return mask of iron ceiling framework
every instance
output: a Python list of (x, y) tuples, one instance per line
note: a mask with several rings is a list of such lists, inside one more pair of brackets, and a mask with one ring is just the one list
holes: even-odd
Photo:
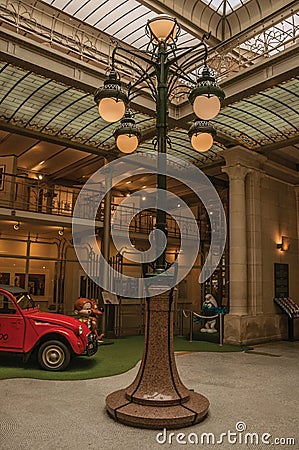
[[(94, 163), (94, 156), (114, 158), (118, 155), (112, 136), (115, 125), (108, 124), (99, 118), (90, 92), (3, 61), (0, 66), (1, 97), (0, 102), (0, 126), (4, 131), (23, 133), (28, 136), (62, 145), (57, 151), (57, 155), (63, 150), (73, 148), (86, 153)], [(55, 9), (41, 2), (31, 5), (21, 2), (7, 1), (1, 8), (2, 23), (31, 39), (37, 39), (63, 53), (68, 52), (76, 58), (97, 65), (103, 70), (109, 66), (110, 57), (114, 44), (105, 33), (109, 32), (117, 39), (121, 39), (131, 45), (144, 48), (146, 38), (140, 34), (147, 19), (157, 14), (145, 5), (153, 2), (138, 2), (134, 0), (119, 2), (109, 0), (109, 6), (102, 1), (47, 0), (61, 10)], [(226, 105), (214, 121), (219, 137), (210, 151), (200, 155), (192, 149), (184, 128), (188, 126), (187, 122), (172, 120), (169, 135), (171, 142), (169, 153), (179, 156), (200, 166), (221, 161), (221, 151), (225, 146), (240, 144), (252, 150), (262, 152), (264, 146), (291, 141), (296, 143), (298, 136), (298, 121), (299, 97), (298, 80), (295, 73), (293, 77), (269, 88), (266, 83), (261, 92)], [(295, 45), (298, 37), (298, 16), (294, 9), (284, 9), (265, 29), (266, 17), (261, 31), (261, 23), (256, 23), (242, 34), (216, 46), (210, 50), (211, 58), (208, 64), (213, 66), (220, 79), (228, 83), (233, 73), (249, 69), (267, 58), (269, 60), (287, 47)], [(143, 140), (137, 151), (148, 152), (152, 147), (154, 116), (145, 112), (135, 104), (135, 120), (143, 133)], [(254, 0), (244, 1), (226, 1), (226, 15), (236, 13)], [(203, 8), (210, 8), (210, 14), (224, 14), (224, 2), (215, 2), (206, 0)], [(185, 30), (180, 37), (182, 42), (195, 43), (198, 39)], [(120, 67), (124, 78), (127, 83), (132, 75)], [(179, 102), (184, 104), (185, 98), (183, 92)], [(97, 35), (92, 31), (94, 26), (98, 28)], [(190, 67), (191, 76), (196, 67)], [(174, 103), (174, 110), (181, 106)], [(76, 20), (85, 20), (88, 25)], [(52, 170), (49, 162), (47, 170)], [(53, 16), (49, 22), (51, 10)], [(268, 15), (273, 17), (273, 11)]]

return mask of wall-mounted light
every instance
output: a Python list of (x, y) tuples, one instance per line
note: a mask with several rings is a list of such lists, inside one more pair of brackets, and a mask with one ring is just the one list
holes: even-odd
[(20, 222), (18, 222), (13, 225), (14, 230), (17, 230), (15, 231), (19, 230), (20, 226)]
[(280, 249), (282, 251), (288, 251), (290, 245), (290, 241), (289, 240), (286, 236), (282, 236), (281, 239), (281, 243), (278, 243), (277, 245), (277, 249)]
[(62, 228), (58, 230), (58, 234), (61, 236), (65, 235), (64, 234), (64, 227), (62, 227)]
[(43, 180), (43, 175), (41, 174), (39, 174), (38, 177), (39, 180)]

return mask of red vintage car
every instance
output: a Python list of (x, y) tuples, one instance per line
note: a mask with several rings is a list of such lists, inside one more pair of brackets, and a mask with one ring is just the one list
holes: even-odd
[(68, 365), (72, 357), (78, 355), (85, 355), (90, 356), (96, 353), (98, 348), (97, 337), (91, 333), (88, 327), (74, 318), (65, 315), (41, 312), (27, 291), (19, 287), (0, 285), (0, 352), (10, 352), (24, 354), (24, 360), (27, 361), (33, 352), (37, 355), (38, 362), (43, 369), (54, 371), (64, 370)]

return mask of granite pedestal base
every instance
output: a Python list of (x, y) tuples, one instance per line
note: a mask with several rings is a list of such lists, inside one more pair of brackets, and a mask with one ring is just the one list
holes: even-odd
[(126, 396), (126, 388), (109, 394), (106, 400), (107, 410), (109, 414), (113, 419), (126, 425), (143, 428), (156, 429), (170, 429), (186, 427), (193, 425), (204, 419), (207, 414), (209, 406), (209, 400), (200, 394), (194, 392), (190, 392), (188, 401), (183, 404), (166, 406), (159, 406), (141, 405), (133, 402), (129, 402)]
[(155, 296), (147, 300), (145, 339), (143, 358), (137, 376), (130, 386), (112, 393), (106, 398), (106, 405), (109, 415), (116, 420), (124, 424), (138, 427), (155, 429), (168, 428), (178, 428), (190, 426), (204, 419), (208, 412), (209, 402), (203, 395), (196, 393), (184, 386), (180, 379), (176, 366), (173, 345), (173, 306), (172, 297), (169, 291)]

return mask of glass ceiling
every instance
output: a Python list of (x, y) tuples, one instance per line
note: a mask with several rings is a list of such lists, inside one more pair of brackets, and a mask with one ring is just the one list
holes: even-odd
[(240, 7), (247, 3), (248, 3), (249, 0), (202, 0), (204, 3), (213, 9), (218, 13), (221, 15), (228, 15)]
[[(109, 124), (101, 119), (98, 115), (97, 108), (92, 95), (82, 91), (48, 79), (5, 63), (0, 64), (1, 87), (2, 97), (0, 97), (0, 119), (8, 123), (65, 139), (109, 151), (114, 145), (113, 133), (115, 128), (115, 124)], [(134, 118), (143, 129), (154, 125), (154, 119), (139, 112)]]
[[(9, 124), (60, 138), (67, 139), (71, 148), (73, 142), (87, 145), (94, 148), (109, 152), (115, 149), (113, 134), (117, 124), (110, 124), (99, 118), (93, 95), (3, 62), (0, 65), (0, 83), (1, 87), (0, 106), (0, 123)], [(232, 138), (232, 142), (238, 142), (251, 150), (257, 149), (264, 145), (282, 141), (299, 135), (299, 80), (294, 78), (279, 85), (232, 104), (222, 109), (214, 121), (215, 128), (228, 138)], [(213, 147), (208, 152), (201, 154), (193, 150), (188, 137), (187, 130), (179, 129), (173, 129), (168, 131), (171, 143), (169, 153), (183, 158), (198, 165), (206, 164), (219, 158), (222, 147), (216, 137)], [(135, 112), (135, 121), (143, 132), (155, 129), (155, 119), (146, 114)], [(137, 151), (141, 152), (153, 150), (152, 138), (140, 144)]]
[(299, 135), (299, 86), (298, 79), (293, 79), (289, 81), (268, 89), (247, 99), (242, 100), (222, 109), (215, 120), (216, 128), (224, 133), (233, 137), (246, 147), (252, 149), (257, 149), (264, 145), (282, 141)]
[[(140, 49), (145, 49), (149, 42), (148, 36), (145, 33), (145, 27), (148, 20), (158, 15), (148, 8), (142, 5), (137, 0), (124, 0), (120, 2), (119, 0), (43, 0), (47, 3), (100, 30), (114, 37)], [(178, 41), (181, 44), (195, 45), (199, 40), (182, 29)]]

